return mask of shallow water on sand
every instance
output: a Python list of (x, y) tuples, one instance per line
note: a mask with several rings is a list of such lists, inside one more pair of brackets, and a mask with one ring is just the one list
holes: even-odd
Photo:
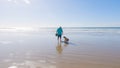
[(70, 32), (66, 31), (64, 34), (66, 36), (70, 39), (69, 44), (68, 44), (61, 42), (61, 43), (56, 40), (54, 29), (53, 31), (41, 32), (0, 32), (0, 68), (120, 68), (120, 35), (119, 33), (103, 32), (80, 32)]

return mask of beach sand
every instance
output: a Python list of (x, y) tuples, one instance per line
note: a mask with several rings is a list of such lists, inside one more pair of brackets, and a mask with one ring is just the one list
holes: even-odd
[(51, 30), (53, 31), (43, 31), (45, 32), (40, 31), (34, 32), (35, 31), (27, 32), (4, 32), (0, 31), (0, 68), (120, 68), (120, 35), (119, 33), (93, 32), (73, 32), (71, 33), (66, 31), (64, 34), (66, 36), (70, 39), (69, 44), (66, 44), (62, 42), (60, 43), (59, 41), (59, 44), (55, 35), (55, 30)]

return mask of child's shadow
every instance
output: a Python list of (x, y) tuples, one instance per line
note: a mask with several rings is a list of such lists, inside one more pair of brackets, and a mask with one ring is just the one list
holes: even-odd
[(58, 43), (56, 47), (56, 49), (58, 53), (58, 54), (62, 54), (63, 48), (61, 43)]
[(63, 50), (68, 46), (70, 45), (74, 46), (78, 46), (77, 45), (71, 42), (67, 42), (61, 41), (60, 43), (59, 41), (56, 47), (56, 51), (57, 49), (58, 54), (62, 54)]

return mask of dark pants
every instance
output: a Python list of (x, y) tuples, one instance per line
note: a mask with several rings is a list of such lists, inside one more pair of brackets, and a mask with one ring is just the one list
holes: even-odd
[(60, 40), (62, 35), (58, 35), (58, 40), (60, 37)]

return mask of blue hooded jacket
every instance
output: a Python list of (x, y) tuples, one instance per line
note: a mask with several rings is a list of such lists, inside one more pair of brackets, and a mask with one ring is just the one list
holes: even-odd
[(61, 27), (59, 27), (56, 32), (57, 32), (58, 35), (62, 35), (63, 31)]

